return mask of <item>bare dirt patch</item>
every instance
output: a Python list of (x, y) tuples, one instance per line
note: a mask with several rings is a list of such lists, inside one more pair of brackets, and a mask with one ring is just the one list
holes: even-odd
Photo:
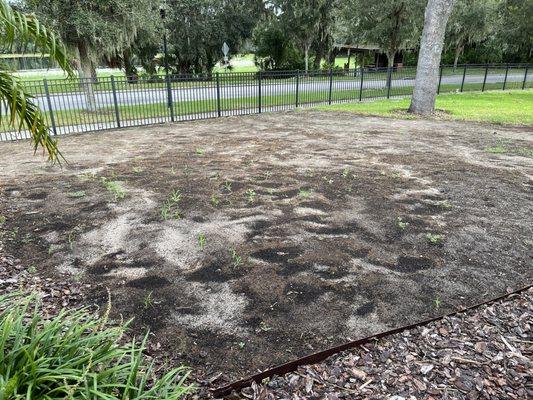
[[(532, 281), (533, 135), (532, 129), (424, 120), (409, 121), (307, 111), (231, 118), (103, 132), (62, 138), (60, 145), (69, 162), (63, 169), (47, 166), (31, 154), (28, 143), (1, 143), (0, 215), (6, 218), (1, 229), (6, 249), (47, 277), (78, 280), (92, 285), (86, 301), (102, 303), (107, 299), (106, 288), (111, 289), (115, 316), (135, 317), (135, 330), (150, 327), (165, 356), (192, 366), (200, 377), (223, 372), (228, 380), (343, 342), (439, 314), (504, 293), (506, 289)], [(486, 151), (504, 144), (505, 152)]]

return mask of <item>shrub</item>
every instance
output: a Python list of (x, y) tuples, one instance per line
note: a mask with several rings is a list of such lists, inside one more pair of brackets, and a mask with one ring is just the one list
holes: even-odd
[(57, 316), (47, 319), (42, 316), (42, 308), (35, 297), (23, 298), (11, 295), (0, 297), (0, 343), (0, 400), (24, 399), (180, 399), (193, 388), (184, 384), (189, 372), (183, 367), (176, 368), (158, 378), (154, 361), (149, 362), (143, 353), (147, 336), (139, 344), (134, 340), (124, 345), (122, 339), (128, 324), (106, 327), (107, 317), (97, 317), (86, 309), (71, 311), (61, 311)]

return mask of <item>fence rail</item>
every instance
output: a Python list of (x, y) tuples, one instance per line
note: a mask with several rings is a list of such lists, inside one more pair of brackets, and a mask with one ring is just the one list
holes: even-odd
[[(291, 109), (313, 105), (407, 96), (412, 94), (416, 72), (416, 67), (397, 68), (362, 68), (347, 70), (314, 71), (306, 73), (302, 71), (271, 71), (240, 73), (223, 73), (196, 75), (174, 75), (156, 79), (136, 80), (125, 77), (109, 77), (94, 79), (58, 79), (27, 82), (26, 86), (42, 110), (53, 134), (58, 135), (168, 122), (181, 121)], [(485, 65), (440, 66), (439, 93), (494, 90), (524, 89), (533, 88), (533, 75), (526, 64)], [(28, 132), (15, 130), (4, 118), (0, 124), (0, 141), (28, 138)]]

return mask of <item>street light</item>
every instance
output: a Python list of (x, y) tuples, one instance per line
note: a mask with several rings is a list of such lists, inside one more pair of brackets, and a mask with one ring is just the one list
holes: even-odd
[(163, 22), (163, 39), (164, 61), (164, 65), (166, 74), (168, 77), (169, 72), (168, 59), (167, 38), (165, 22), (164, 23), (166, 16), (166, 5), (161, 5), (160, 10), (160, 16)]
[(163, 22), (163, 43), (164, 59), (165, 75), (167, 91), (167, 106), (170, 110), (171, 118), (172, 122), (174, 119), (173, 112), (172, 97), (171, 86), (169, 72), (168, 57), (167, 40), (167, 36), (165, 23), (166, 13), (166, 4), (160, 5), (160, 16)]

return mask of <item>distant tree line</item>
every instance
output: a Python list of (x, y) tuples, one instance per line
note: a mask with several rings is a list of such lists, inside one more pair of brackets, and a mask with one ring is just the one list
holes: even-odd
[[(227, 42), (232, 53), (253, 52), (259, 67), (266, 70), (327, 68), (333, 65), (336, 53), (333, 43), (377, 45), (386, 56), (390, 66), (399, 52), (404, 53), (404, 63), (416, 63), (419, 42), (424, 22), (424, 11), (427, 0), (172, 0), (158, 2), (148, 0), (20, 0), (15, 6), (27, 12), (33, 12), (57, 32), (70, 50), (74, 65), (81, 77), (96, 79), (94, 67), (102, 62), (124, 69), (127, 75), (135, 78), (141, 73), (158, 80), (157, 74), (163, 64), (162, 39), (164, 31), (168, 37), (168, 63), (172, 73), (210, 73), (223, 56), (221, 50), (223, 42)], [(533, 56), (533, 0), (457, 0), (447, 26), (442, 60), (446, 63), (530, 62)], [(165, 20), (160, 17), (160, 7), (165, 8)], [(86, 86), (89, 97), (92, 88)]]

